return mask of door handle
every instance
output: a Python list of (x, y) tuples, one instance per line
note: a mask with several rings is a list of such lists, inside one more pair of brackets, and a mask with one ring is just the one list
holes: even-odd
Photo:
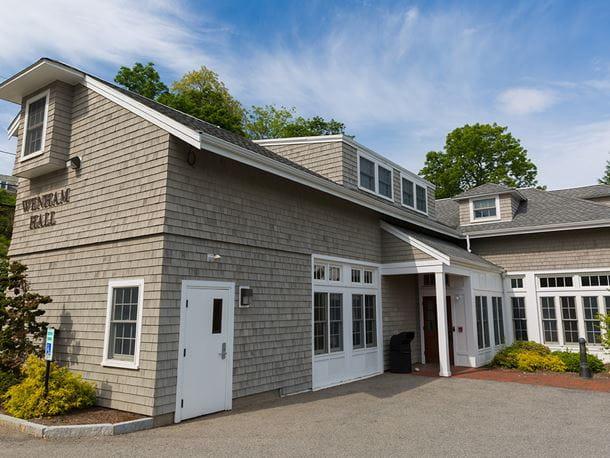
[(226, 343), (222, 343), (221, 352), (219, 354), (223, 360), (226, 359), (227, 354)]

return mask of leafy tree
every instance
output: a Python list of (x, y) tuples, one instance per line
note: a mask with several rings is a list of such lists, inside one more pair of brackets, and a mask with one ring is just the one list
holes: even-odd
[(199, 70), (188, 72), (178, 81), (174, 82), (170, 92), (162, 94), (159, 98), (159, 102), (195, 117), (239, 134), (243, 134), (243, 127), (246, 115), (244, 108), (229, 92), (222, 81), (220, 81), (217, 74), (203, 65)]
[(513, 137), (506, 127), (495, 124), (476, 124), (457, 128), (447, 135), (444, 151), (431, 151), (427, 153), (424, 168), (420, 171), (421, 175), (436, 185), (436, 198), (450, 197), (480, 185), (491, 182), (514, 187), (536, 186), (537, 167), (527, 158), (527, 150), (522, 147), (519, 140)]
[(16, 196), (3, 189), (0, 189), (0, 259), (6, 258), (10, 241), (12, 235), (15, 206)]
[(16, 373), (30, 354), (42, 355), (43, 349), (43, 339), (48, 323), (36, 320), (46, 312), (38, 308), (52, 301), (50, 297), (31, 292), (26, 273), (28, 267), (18, 262), (7, 263), (4, 259), (0, 264), (0, 370)]
[(133, 92), (137, 93), (150, 99), (157, 100), (159, 96), (168, 92), (167, 86), (162, 82), (158, 73), (154, 67), (154, 63), (150, 62), (146, 65), (136, 62), (131, 69), (122, 65), (114, 79), (116, 83), (125, 87)]
[(296, 109), (283, 107), (277, 108), (272, 105), (267, 105), (261, 107), (253, 106), (249, 112), (245, 126), (245, 132), (251, 139), (284, 138), (289, 137), (312, 136), (339, 134), (344, 133), (346, 126), (342, 123), (333, 119), (327, 120), (321, 117), (317, 116), (310, 118), (304, 118), (300, 116), (296, 116)]
[(597, 181), (601, 184), (603, 184), (610, 185), (610, 159), (606, 164), (605, 174), (602, 178)]

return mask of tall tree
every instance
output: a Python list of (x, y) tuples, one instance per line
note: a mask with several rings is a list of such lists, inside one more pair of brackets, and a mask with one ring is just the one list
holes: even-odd
[(198, 70), (188, 72), (178, 81), (174, 82), (170, 92), (161, 95), (158, 100), (160, 102), (195, 117), (226, 129), (239, 134), (243, 134), (243, 127), (246, 116), (246, 112), (239, 102), (233, 97), (215, 72), (203, 66)]
[(264, 106), (253, 106), (249, 112), (245, 126), (245, 131), (248, 136), (253, 139), (281, 138), (292, 137), (313, 136), (339, 134), (344, 133), (346, 126), (342, 123), (333, 119), (327, 120), (319, 116), (315, 116), (311, 118), (306, 118), (296, 115), (296, 109), (283, 107), (277, 108), (271, 104)]
[(122, 66), (114, 78), (115, 82), (134, 92), (151, 99), (156, 100), (159, 96), (168, 92), (168, 87), (162, 82), (158, 73), (154, 67), (154, 63), (150, 62), (146, 65), (136, 62), (132, 68)]
[(450, 197), (477, 186), (490, 182), (516, 187), (536, 186), (537, 167), (528, 158), (526, 149), (522, 147), (519, 140), (513, 137), (506, 127), (495, 124), (477, 124), (457, 128), (447, 135), (444, 151), (431, 151), (427, 153), (424, 168), (420, 171), (421, 175), (436, 185), (436, 198)]
[(600, 179), (598, 180), (600, 184), (603, 184), (610, 185), (610, 160), (606, 162), (606, 167), (604, 176)]

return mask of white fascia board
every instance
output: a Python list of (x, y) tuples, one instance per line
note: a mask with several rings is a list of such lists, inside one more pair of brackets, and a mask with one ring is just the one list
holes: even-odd
[(384, 204), (357, 191), (351, 190), (333, 182), (239, 146), (209, 134), (191, 129), (156, 111), (94, 78), (86, 76), (83, 84), (90, 89), (111, 100), (198, 149), (203, 149), (282, 177), (335, 196), (405, 222), (418, 225), (427, 229), (459, 239), (464, 237), (456, 231), (445, 230), (423, 222), (407, 218), (403, 210), (394, 208), (388, 204)]
[(492, 230), (472, 232), (465, 233), (472, 239), (479, 238), (486, 238), (500, 236), (530, 234), (535, 233), (554, 232), (572, 230), (601, 228), (610, 226), (610, 219), (603, 219), (605, 220), (600, 220), (584, 222), (568, 223), (559, 223), (542, 226), (530, 226), (518, 228), (505, 228)]
[(380, 162), (384, 163), (388, 166), (392, 167), (409, 176), (425, 184), (432, 189), (436, 189), (435, 185), (422, 177), (408, 170), (371, 149), (355, 141), (352, 137), (341, 134), (336, 135), (305, 137), (296, 137), (271, 139), (255, 140), (254, 142), (262, 146), (292, 145), (297, 144), (310, 144), (321, 143), (344, 142), (362, 152), (373, 157)]
[(380, 224), (382, 229), (398, 238), (402, 240), (411, 246), (422, 251), (446, 265), (450, 265), (450, 258), (446, 255), (424, 243), (411, 236), (404, 233), (398, 229), (391, 225), (382, 221)]

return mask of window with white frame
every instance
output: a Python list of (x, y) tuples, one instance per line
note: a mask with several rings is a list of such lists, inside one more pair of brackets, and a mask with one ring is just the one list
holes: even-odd
[(314, 292), (314, 354), (323, 354), (328, 353), (328, 293), (322, 292)]
[(539, 277), (539, 284), (541, 288), (556, 288), (573, 287), (573, 280), (572, 276), (557, 276), (549, 277), (551, 276)]
[(376, 318), (376, 296), (365, 294), (352, 294), (352, 320), (353, 348), (358, 349), (376, 347), (377, 343)]
[(511, 277), (510, 280), (511, 288), (514, 289), (521, 289), (524, 287), (523, 284), (523, 277)]
[(525, 303), (525, 297), (512, 297), (511, 300), (513, 319), (514, 332), (515, 340), (528, 341), (527, 325)]
[(131, 368), (137, 368), (139, 360), (139, 348), (143, 294), (143, 280), (116, 280), (109, 283), (107, 315), (106, 326), (104, 356), (103, 364)]
[(542, 324), (543, 326), (543, 335), (545, 343), (558, 343), (558, 334), (557, 319), (555, 305), (555, 297), (541, 297)]
[(365, 284), (373, 284), (374, 280), (373, 271), (371, 270), (366, 270), (366, 268), (363, 272), (363, 279)]
[(561, 309), (562, 322), (564, 334), (564, 343), (578, 343), (579, 334), (578, 327), (578, 321), (576, 307), (575, 297), (571, 296), (560, 297)]
[(609, 286), (610, 284), (610, 275), (581, 275), (581, 283), (583, 287), (588, 287)]
[(494, 342), (496, 346), (501, 345), (505, 343), (504, 321), (502, 299), (501, 297), (492, 297), (493, 322), (494, 324)]
[(423, 184), (418, 184), (412, 179), (401, 176), (401, 199), (402, 205), (418, 211), (427, 215), (427, 187)]
[(332, 282), (340, 282), (341, 280), (341, 267), (339, 266), (329, 265), (328, 268), (328, 280)]
[(26, 110), (22, 152), (22, 158), (24, 159), (42, 151), (44, 147), (46, 119), (47, 117), (47, 105), (49, 92), (48, 91), (31, 98), (26, 104)]
[(351, 282), (354, 283), (361, 283), (362, 279), (362, 270), (360, 269), (352, 268), (351, 271)]
[(326, 265), (322, 264), (316, 264), (314, 265), (313, 278), (315, 280), (326, 280)]
[(314, 280), (322, 281), (335, 282), (337, 283), (341, 281), (342, 270), (341, 266), (334, 265), (330, 264), (319, 263), (315, 263), (312, 276)]
[(473, 221), (479, 220), (490, 219), (497, 219), (498, 215), (497, 204), (497, 198), (494, 197), (490, 198), (472, 200), (472, 217)]
[(358, 165), (359, 163), (359, 186), (364, 189), (391, 200), (393, 199), (393, 180), (392, 175), (393, 173), (391, 167), (383, 165), (376, 161), (359, 154)]
[[(600, 322), (598, 319), (599, 312), (598, 297), (594, 296), (582, 296), (583, 306), (583, 312), (586, 336), (586, 339), (589, 344), (597, 344), (601, 343), (601, 335)], [(607, 298), (605, 303), (608, 304)]]
[(481, 349), (490, 348), (490, 343), (489, 321), (488, 312), (488, 304), (486, 296), (475, 296), (476, 319), (477, 323), (477, 332), (478, 348)]

